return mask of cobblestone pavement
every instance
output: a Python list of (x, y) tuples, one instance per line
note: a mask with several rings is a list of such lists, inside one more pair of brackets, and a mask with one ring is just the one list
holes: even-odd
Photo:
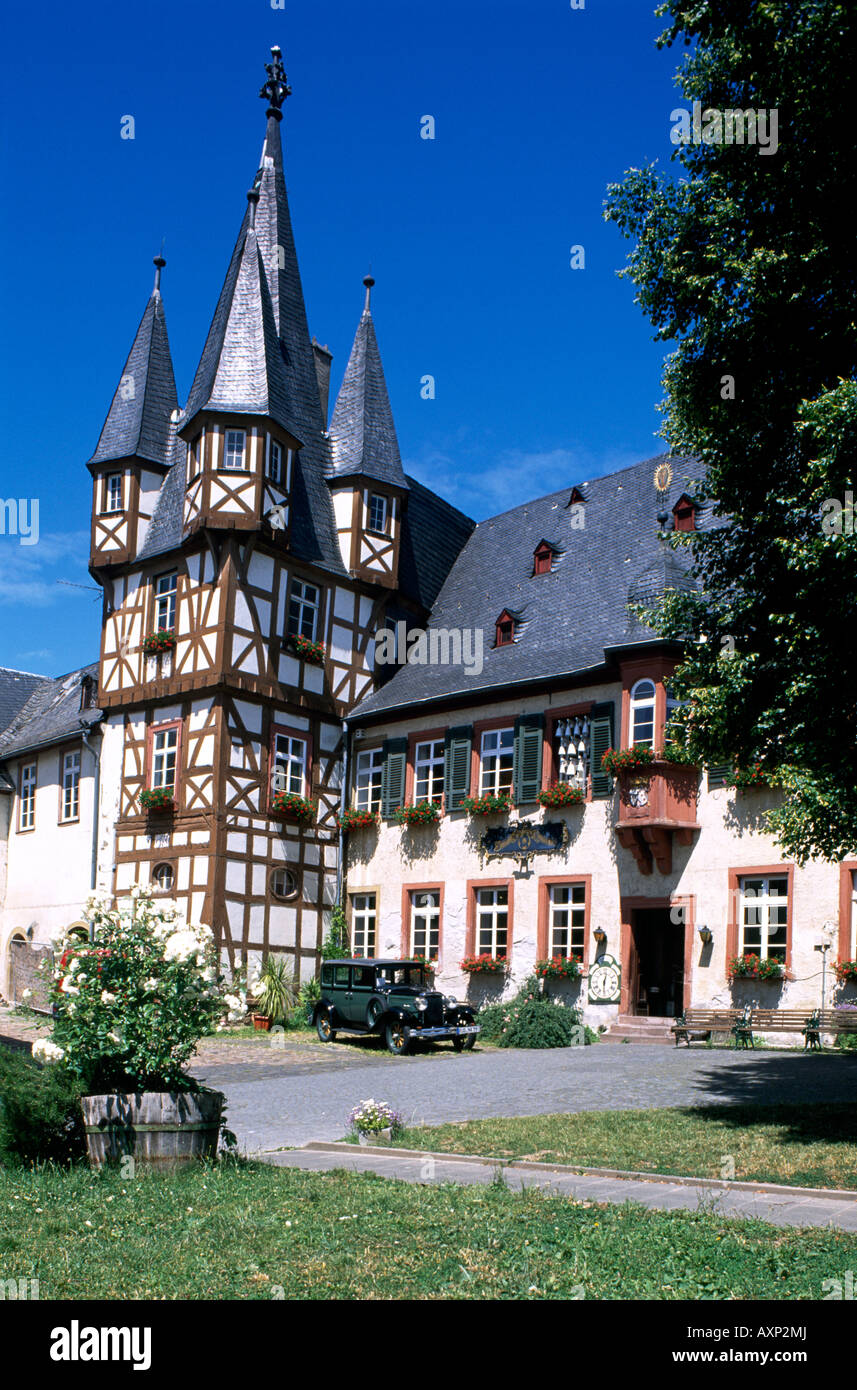
[[(217, 1056), (194, 1068), (201, 1079), (227, 1093), (229, 1123), (247, 1152), (270, 1151), (318, 1140), (337, 1140), (347, 1131), (347, 1116), (353, 1105), (371, 1097), (394, 1104), (409, 1124), (433, 1124), (477, 1118), (608, 1109), (628, 1109), (706, 1104), (857, 1101), (857, 1056), (776, 1051), (754, 1052), (643, 1046), (611, 1047), (607, 1045), (538, 1051), (479, 1050), (459, 1055), (449, 1049), (396, 1059), (366, 1044), (356, 1061), (350, 1045), (338, 1042), (313, 1048), (313, 1063), (300, 1065), (264, 1060), (222, 1065)], [(341, 1053), (352, 1054), (343, 1066)]]
[(563, 1195), (591, 1204), (633, 1202), (661, 1210), (703, 1210), (731, 1218), (757, 1218), (778, 1226), (831, 1227), (857, 1234), (857, 1201), (815, 1197), (811, 1191), (800, 1194), (730, 1188), (714, 1188), (692, 1182), (666, 1183), (646, 1178), (632, 1179), (609, 1177), (599, 1174), (571, 1174), (537, 1170), (533, 1167), (466, 1162), (445, 1156), (364, 1153), (355, 1148), (348, 1153), (300, 1150), (268, 1155), (266, 1160), (277, 1165), (313, 1171), (340, 1169), (358, 1172), (371, 1172), (390, 1178), (419, 1183), (491, 1184), (500, 1173), (512, 1191), (535, 1185), (550, 1194)]

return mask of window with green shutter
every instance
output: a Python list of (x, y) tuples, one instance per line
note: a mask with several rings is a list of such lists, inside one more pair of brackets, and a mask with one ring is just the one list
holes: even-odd
[(470, 786), (471, 755), (473, 731), (470, 725), (447, 729), (444, 744), (444, 788), (445, 804), (447, 812), (460, 809), (463, 799), (469, 795)]
[(612, 795), (613, 779), (609, 774), (602, 770), (601, 761), (605, 752), (613, 745), (614, 707), (613, 702), (602, 702), (594, 706), (590, 718), (591, 781), (593, 798), (602, 798)]
[(383, 764), (381, 802), (381, 813), (384, 818), (390, 818), (396, 809), (404, 804), (408, 741), (405, 737), (385, 740), (383, 747)]
[(518, 717), (515, 722), (514, 731), (513, 787), (515, 803), (519, 804), (536, 801), (541, 788), (544, 729), (544, 714), (532, 714)]

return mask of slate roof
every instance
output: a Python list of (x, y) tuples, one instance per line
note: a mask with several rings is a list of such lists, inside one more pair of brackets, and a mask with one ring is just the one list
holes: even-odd
[(97, 683), (99, 668), (97, 662), (54, 679), (38, 678), (38, 684), (27, 701), (0, 735), (0, 758), (6, 759), (22, 753), (69, 739), (79, 734), (81, 722), (89, 726), (100, 721), (103, 712), (94, 708), (81, 710), (81, 681), (87, 676)]
[[(628, 603), (643, 600), (668, 587), (689, 586), (688, 557), (659, 540), (657, 514), (663, 507), (667, 512), (700, 475), (699, 466), (691, 459), (671, 458), (672, 480), (664, 504), (654, 489), (654, 472), (668, 457), (660, 456), (579, 486), (584, 499), (584, 528), (574, 528), (568, 507), (571, 485), (478, 524), (459, 555), (434, 605), (427, 631), (449, 627), (483, 631), (483, 671), (468, 677), (464, 665), (404, 665), (380, 690), (366, 697), (351, 714), (354, 719), (460, 695), (473, 696), (500, 687), (585, 672), (605, 665), (605, 648), (651, 643), (655, 636), (628, 612)], [(533, 575), (533, 551), (544, 536), (565, 547), (561, 563), (544, 575)], [(495, 622), (504, 608), (521, 616), (515, 643), (495, 649)], [(698, 528), (712, 524), (710, 507), (697, 513)]]
[(45, 678), (31, 673), (23, 672), (10, 668), (0, 668), (0, 735), (5, 731), (32, 694)]
[(135, 456), (164, 466), (168, 461), (170, 418), (178, 403), (161, 291), (155, 288), (148, 302), (118, 384), (94, 454), (89, 463), (94, 464)]
[(402, 594), (414, 600), (427, 610), (431, 609), (458, 555), (475, 528), (476, 523), (409, 475), (405, 475), (409, 491), (405, 508), (399, 559), (399, 587)]
[(366, 304), (358, 326), (346, 370), (333, 413), (330, 430), (333, 477), (357, 474), (404, 489), (408, 487), (401, 461), (395, 427), (369, 303), (370, 279), (367, 283)]

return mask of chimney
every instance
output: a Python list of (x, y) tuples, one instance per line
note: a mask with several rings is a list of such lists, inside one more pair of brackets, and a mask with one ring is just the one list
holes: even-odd
[(312, 348), (316, 375), (325, 429), (327, 430), (330, 378), (332, 355), (327, 346), (320, 345), (314, 336), (312, 342)]

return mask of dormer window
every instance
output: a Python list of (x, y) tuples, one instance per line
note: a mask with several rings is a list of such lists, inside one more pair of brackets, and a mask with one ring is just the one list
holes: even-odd
[(371, 494), (369, 499), (368, 520), (368, 528), (372, 531), (385, 533), (387, 528), (387, 510), (388, 502), (385, 496), (378, 494)]
[(696, 530), (696, 506), (687, 495), (683, 495), (675, 505), (672, 511), (675, 530), (681, 532), (691, 532)]
[(119, 512), (123, 511), (123, 475), (119, 473), (106, 475), (104, 483), (104, 509), (105, 513)]
[(513, 616), (505, 609), (496, 621), (496, 626), (495, 647), (513, 644), (515, 636), (515, 622)]
[(225, 437), (223, 468), (232, 471), (242, 471), (246, 469), (245, 459), (246, 441), (246, 435), (244, 430), (226, 430)]
[(550, 573), (552, 569), (553, 557), (554, 552), (552, 548), (546, 541), (542, 541), (534, 552), (534, 563), (533, 574), (538, 575)]
[(573, 487), (566, 507), (570, 507), (583, 504), (585, 499), (580, 491), (577, 487)]

